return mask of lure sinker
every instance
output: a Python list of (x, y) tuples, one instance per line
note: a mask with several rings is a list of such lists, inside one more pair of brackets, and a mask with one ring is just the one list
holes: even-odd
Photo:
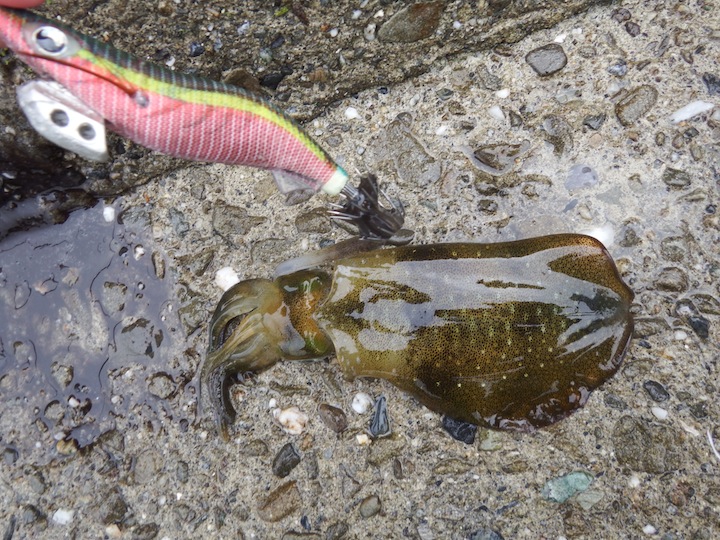
[(201, 374), (223, 429), (236, 417), (227, 391), (231, 374), (262, 371), (281, 359), (305, 359), (335, 355), (346, 377), (380, 377), (407, 391), (432, 410), (481, 426), (525, 431), (557, 422), (583, 405), (593, 390), (615, 373), (631, 340), (633, 325), (630, 307), (634, 295), (621, 279), (611, 257), (599, 241), (584, 235), (562, 234), (494, 244), (463, 243), (409, 246), (375, 250), (335, 261), (331, 270), (303, 270), (271, 280), (254, 279), (238, 283), (224, 294), (211, 320), (209, 352)]

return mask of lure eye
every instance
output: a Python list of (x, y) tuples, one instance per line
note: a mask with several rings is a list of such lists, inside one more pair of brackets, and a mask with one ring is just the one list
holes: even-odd
[(68, 37), (65, 32), (56, 27), (50, 26), (43, 26), (36, 29), (33, 35), (33, 40), (37, 45), (41, 51), (51, 56), (60, 56), (67, 52), (69, 43)]

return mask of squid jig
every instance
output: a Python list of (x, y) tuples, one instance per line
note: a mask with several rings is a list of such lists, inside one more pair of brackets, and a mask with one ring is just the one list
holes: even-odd
[(30, 11), (0, 7), (0, 41), (44, 78), (21, 85), (17, 91), (19, 103), (35, 130), (53, 142), (88, 159), (108, 160), (105, 127), (139, 144), (166, 154), (192, 160), (251, 166), (270, 170), (281, 192), (311, 191), (344, 196), (346, 201), (330, 213), (334, 217), (354, 224), (362, 238), (381, 239), (392, 237), (402, 227), (404, 212), (401, 202), (386, 198), (389, 204), (380, 204), (377, 183), (371, 180), (362, 180), (357, 188), (350, 184), (348, 174), (289, 116), (266, 100), (238, 87), (207, 79), (178, 73), (138, 58)]

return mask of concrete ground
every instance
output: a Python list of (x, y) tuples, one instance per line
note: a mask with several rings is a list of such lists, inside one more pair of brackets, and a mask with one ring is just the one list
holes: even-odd
[[(416, 243), (459, 241), (493, 242), (559, 232), (582, 232), (601, 237), (635, 295), (636, 334), (620, 371), (591, 396), (585, 408), (555, 425), (528, 435), (481, 429), (471, 446), (455, 441), (440, 427), (440, 418), (383, 380), (344, 381), (334, 360), (280, 364), (232, 391), (240, 412), (230, 442), (218, 437), (207, 404), (199, 404), (199, 370), (207, 345), (207, 322), (222, 292), (214, 283), (216, 270), (229, 265), (243, 278), (270, 277), (276, 263), (349, 236), (316, 211), (334, 199), (321, 195), (297, 206), (286, 207), (267, 172), (217, 165), (173, 166), (153, 181), (71, 215), (65, 224), (13, 233), (0, 242), (0, 318), (10, 322), (0, 330), (0, 439), (3, 449), (0, 527), (8, 538), (473, 538), (615, 538), (712, 539), (720, 534), (720, 459), (709, 441), (719, 439), (720, 215), (717, 210), (720, 180), (720, 16), (708, 2), (630, 2), (597, 6), (493, 51), (474, 49), (435, 61), (430, 71), (394, 84), (369, 88), (329, 104), (305, 127), (349, 172), (374, 171), (390, 195), (402, 199)], [(364, 445), (362, 439), (372, 412), (356, 413), (350, 403), (360, 393), (387, 398), (393, 435)], [(272, 409), (296, 406), (310, 420), (300, 436), (285, 433), (273, 418)], [(525, 56), (540, 47), (568, 62), (552, 75), (539, 76)], [(381, 26), (401, 7), (395, 4), (357, 2), (362, 17)], [(320, 418), (321, 403), (342, 408), (349, 427), (338, 435)], [(457, 11), (457, 32), (478, 23), (485, 2)], [(697, 110), (673, 122), (673, 113), (694, 102)]]

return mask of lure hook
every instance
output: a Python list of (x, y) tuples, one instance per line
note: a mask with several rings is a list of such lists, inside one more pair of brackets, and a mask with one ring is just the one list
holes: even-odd
[[(388, 239), (394, 236), (401, 228), (404, 222), (405, 212), (401, 201), (388, 197), (378, 186), (377, 177), (371, 173), (361, 177), (358, 188), (346, 183), (340, 193), (346, 197), (345, 203), (330, 210), (330, 216), (334, 219), (347, 222), (356, 227), (361, 238), (368, 239)], [(388, 205), (383, 205), (379, 199), (381, 194)]]

